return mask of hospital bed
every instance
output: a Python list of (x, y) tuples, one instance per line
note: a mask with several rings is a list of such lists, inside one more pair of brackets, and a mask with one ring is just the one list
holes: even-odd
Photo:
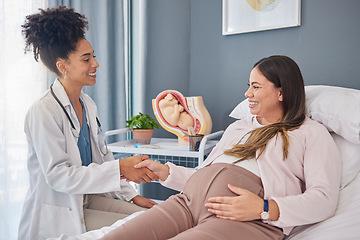
[[(296, 227), (284, 240), (351, 240), (360, 239), (360, 134), (360, 90), (329, 86), (317, 86), (306, 86), (306, 114), (311, 118), (325, 125), (333, 137), (335, 142), (339, 149), (343, 163), (341, 187), (339, 200), (336, 211), (334, 216), (328, 219), (318, 223), (309, 225)], [(63, 236), (57, 239), (96, 239), (125, 222), (142, 213), (140, 212), (133, 214), (126, 218), (118, 221), (109, 227), (105, 227), (99, 230), (88, 232), (78, 236)], [(231, 111), (230, 117), (241, 119), (249, 116), (250, 113), (246, 99)]]
[[(336, 211), (334, 216), (322, 222), (310, 225), (297, 227), (284, 239), (289, 240), (356, 240), (360, 239), (360, 140), (360, 90), (329, 86), (318, 86), (306, 86), (306, 115), (315, 120), (325, 125), (331, 134), (335, 142), (339, 149), (343, 163), (340, 196)], [(230, 116), (239, 119), (246, 117), (250, 114), (246, 100), (241, 103), (231, 112)]]

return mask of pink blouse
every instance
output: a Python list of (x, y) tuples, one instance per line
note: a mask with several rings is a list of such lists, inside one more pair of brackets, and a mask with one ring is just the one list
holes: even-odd
[[(290, 145), (287, 159), (283, 160), (282, 147), (282, 137), (275, 137), (268, 142), (266, 149), (258, 159), (258, 163), (260, 174), (264, 188), (264, 198), (276, 201), (280, 211), (280, 218), (276, 221), (271, 221), (270, 224), (283, 228), (285, 235), (289, 234), (293, 227), (308, 224), (319, 222), (333, 216), (337, 204), (340, 188), (341, 172), (342, 164), (339, 152), (331, 136), (325, 127), (321, 124), (308, 118), (307, 117), (301, 127), (295, 130), (287, 132), (290, 138)], [(200, 168), (210, 164), (227, 149), (231, 148), (235, 144), (247, 133), (253, 129), (252, 118), (236, 121), (227, 128), (218, 144), (214, 148)], [(188, 179), (196, 170), (174, 165), (171, 163), (166, 163), (170, 168), (170, 174), (166, 181), (161, 182), (164, 186), (181, 191)]]

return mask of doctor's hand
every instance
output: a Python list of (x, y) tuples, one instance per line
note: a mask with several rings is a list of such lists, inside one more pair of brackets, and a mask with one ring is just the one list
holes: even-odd
[(157, 205), (157, 203), (152, 200), (149, 199), (141, 196), (140, 195), (136, 195), (138, 196), (135, 196), (132, 200), (135, 204), (141, 207), (148, 208), (150, 208), (154, 206), (155, 205)]
[(157, 180), (159, 179), (157, 175), (147, 168), (143, 168), (139, 169), (133, 166), (144, 160), (148, 159), (150, 158), (146, 155), (137, 155), (135, 156), (134, 156), (122, 159), (119, 159), (120, 171), (121, 175), (129, 181), (132, 181), (136, 183), (143, 183), (150, 182), (153, 180)]
[(260, 219), (260, 215), (263, 210), (264, 203), (263, 199), (249, 191), (245, 189), (241, 188), (228, 184), (228, 189), (240, 196), (230, 197), (213, 197), (208, 199), (209, 202), (204, 205), (207, 207), (209, 212), (214, 213), (218, 217), (224, 219), (239, 221), (249, 221), (257, 219)]
[(165, 165), (155, 161), (148, 159), (139, 163), (134, 166), (136, 168), (147, 168), (149, 169), (158, 176), (160, 180), (165, 181), (169, 175), (169, 166)]

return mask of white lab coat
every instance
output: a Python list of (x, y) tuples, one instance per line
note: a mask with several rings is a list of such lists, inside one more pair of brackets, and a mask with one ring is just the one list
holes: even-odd
[[(92, 163), (87, 167), (83, 167), (77, 143), (77, 138), (73, 136), (71, 123), (48, 89), (40, 99), (32, 105), (27, 114), (24, 127), (28, 144), (28, 150), (27, 165), (29, 173), (30, 187), (25, 200), (19, 228), (19, 240), (38, 240), (53, 237), (58, 237), (62, 234), (79, 234), (86, 231), (83, 210), (83, 194), (103, 194), (110, 197), (115, 195), (111, 192), (120, 191), (119, 196), (124, 200), (131, 200), (138, 193), (124, 180), (120, 180), (119, 162), (115, 160), (111, 152), (104, 156), (99, 150), (98, 139), (99, 128), (96, 121), (97, 113), (97, 107), (90, 97), (81, 91), (80, 99), (84, 102), (90, 133), (92, 156)], [(75, 112), (63, 87), (59, 81), (55, 80), (53, 87), (54, 92), (69, 114), (79, 135), (80, 125)]]

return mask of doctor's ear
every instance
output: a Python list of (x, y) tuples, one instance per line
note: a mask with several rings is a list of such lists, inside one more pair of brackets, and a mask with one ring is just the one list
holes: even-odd
[(60, 73), (63, 75), (67, 72), (66, 71), (65, 65), (63, 60), (59, 60), (56, 62), (56, 66)]

